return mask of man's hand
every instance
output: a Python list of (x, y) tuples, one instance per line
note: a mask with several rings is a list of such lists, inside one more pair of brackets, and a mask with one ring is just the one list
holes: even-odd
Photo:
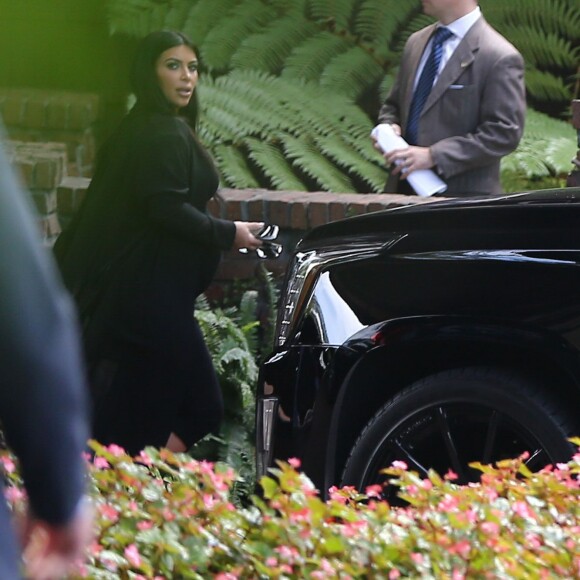
[(403, 149), (394, 150), (384, 155), (387, 162), (393, 165), (392, 172), (394, 175), (401, 174), (401, 177), (405, 178), (413, 171), (423, 169), (428, 169), (433, 168), (434, 164), (429, 147), (410, 146)]
[(52, 526), (29, 515), (24, 525), (24, 545), (23, 556), (26, 572), (26, 577), (32, 580), (52, 580), (63, 578), (74, 564), (82, 559), (86, 548), (93, 537), (93, 508), (87, 500), (82, 500), (70, 522), (61, 526)]

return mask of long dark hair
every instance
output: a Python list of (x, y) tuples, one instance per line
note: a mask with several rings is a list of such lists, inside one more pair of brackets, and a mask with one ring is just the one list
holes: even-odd
[[(136, 97), (135, 110), (143, 110), (165, 112), (172, 112), (172, 107), (163, 94), (158, 81), (155, 68), (158, 57), (165, 51), (174, 47), (184, 45), (192, 49), (199, 59), (199, 55), (197, 49), (186, 35), (180, 32), (169, 30), (161, 30), (151, 33), (143, 38), (137, 49), (131, 73), (131, 85)], [(199, 109), (196, 89), (193, 94), (187, 106), (179, 110), (179, 115), (185, 117), (192, 129), (196, 129)]]

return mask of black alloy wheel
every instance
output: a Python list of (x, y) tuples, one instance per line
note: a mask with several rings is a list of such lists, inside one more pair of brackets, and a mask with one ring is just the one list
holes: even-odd
[[(503, 459), (516, 457), (526, 451), (530, 453), (526, 463), (530, 470), (536, 471), (548, 464), (568, 460), (574, 448), (567, 438), (573, 435), (575, 423), (565, 410), (566, 405), (556, 403), (529, 380), (500, 369), (475, 367), (440, 372), (422, 379), (404, 389), (384, 405), (367, 425), (354, 445), (343, 472), (341, 485), (353, 485), (362, 492), (369, 484), (387, 484), (387, 476), (380, 473), (381, 469), (390, 466), (395, 459), (403, 461), (423, 478), (431, 467), (443, 476), (450, 468), (459, 476), (455, 483), (462, 484), (479, 480), (480, 472), (468, 465), (476, 460), (487, 465)], [(395, 487), (386, 485), (384, 495), (385, 499), (397, 504)]]

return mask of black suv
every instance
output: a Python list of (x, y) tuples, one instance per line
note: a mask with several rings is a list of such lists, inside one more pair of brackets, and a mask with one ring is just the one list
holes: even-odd
[(259, 475), (279, 459), (300, 458), (305, 472), (323, 493), (333, 484), (353, 485), (360, 489), (383, 480), (380, 469), (399, 459), (424, 476), (430, 467), (443, 474), (452, 468), (461, 484), (478, 478), (469, 462), (491, 463), (529, 451), (528, 465), (531, 470), (569, 458), (572, 447), (567, 438), (580, 432), (580, 188), (570, 188), (483, 199), (441, 201), (369, 214), (324, 225), (311, 231), (297, 246), (282, 291), (275, 350), (261, 366), (257, 410), (257, 458)]

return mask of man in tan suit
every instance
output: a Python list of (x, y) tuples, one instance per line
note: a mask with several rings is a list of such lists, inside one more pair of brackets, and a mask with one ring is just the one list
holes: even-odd
[[(379, 114), (379, 122), (389, 124), (410, 143), (410, 147), (385, 154), (386, 162), (394, 164), (386, 188), (387, 192), (413, 193), (403, 177), (418, 169), (434, 169), (447, 184), (446, 196), (462, 196), (501, 193), (500, 178), (500, 159), (516, 148), (522, 136), (525, 111), (524, 62), (518, 51), (485, 21), (475, 0), (422, 0), (424, 12), (437, 18), (438, 22), (411, 35), (406, 44), (397, 78)], [(435, 77), (432, 82), (429, 78), (424, 103), (413, 103), (425, 82), (420, 79), (424, 70), (429, 68), (430, 55), (433, 49), (435, 31), (442, 26), (447, 28), (439, 45), (440, 60), (431, 63)]]

